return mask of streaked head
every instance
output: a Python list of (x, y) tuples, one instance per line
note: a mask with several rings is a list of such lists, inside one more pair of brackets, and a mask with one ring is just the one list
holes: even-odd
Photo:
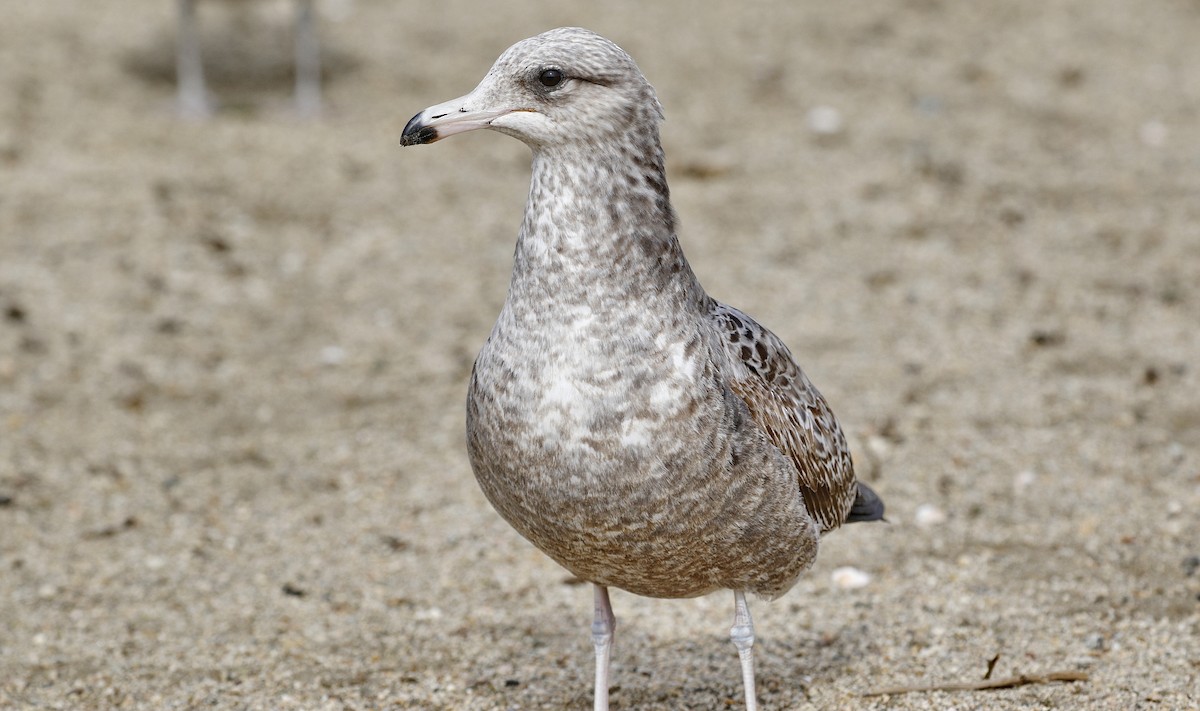
[(402, 133), (401, 146), (431, 143), (454, 134), (484, 128), (511, 135), (536, 149), (562, 143), (612, 140), (629, 131), (656, 130), (663, 113), (654, 92), (631, 57), (616, 44), (592, 32), (579, 28), (559, 28), (516, 43), (502, 54), (476, 88), (467, 95), (423, 110), (410, 120)]

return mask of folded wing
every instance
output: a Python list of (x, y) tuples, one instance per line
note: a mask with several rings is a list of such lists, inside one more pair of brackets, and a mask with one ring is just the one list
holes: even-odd
[(845, 437), (835, 417), (822, 396), (796, 363), (786, 345), (774, 334), (740, 311), (714, 301), (709, 316), (714, 322), (730, 367), (730, 387), (745, 403), (753, 419), (777, 448), (794, 463), (798, 474), (798, 484), (807, 508), (824, 533), (848, 521), (882, 518), (883, 504), (870, 488), (857, 484)]

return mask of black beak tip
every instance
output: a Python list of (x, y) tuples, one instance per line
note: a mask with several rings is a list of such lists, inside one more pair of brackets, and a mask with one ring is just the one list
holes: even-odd
[(400, 146), (410, 146), (431, 143), (437, 139), (437, 128), (422, 124), (420, 113), (409, 120), (404, 129), (400, 141)]

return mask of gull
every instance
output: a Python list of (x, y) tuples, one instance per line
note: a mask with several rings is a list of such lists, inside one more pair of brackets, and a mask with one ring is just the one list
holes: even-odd
[(479, 485), (497, 512), (532, 544), (594, 588), (595, 710), (608, 709), (609, 662), (616, 623), (607, 588), (658, 598), (687, 598), (725, 589), (734, 592), (734, 622), (729, 635), (738, 652), (747, 709), (757, 708), (752, 648), (755, 637), (746, 592), (772, 599), (784, 594), (813, 563), (821, 536), (847, 522), (882, 520), (884, 505), (871, 489), (856, 480), (845, 438), (832, 411), (779, 338), (746, 314), (708, 296), (687, 262), (677, 238), (659, 134), (663, 113), (654, 90), (630, 56), (613, 42), (582, 28), (558, 28), (519, 42), (503, 52), (473, 92), (417, 113), (402, 131), (401, 146), (431, 143), (451, 135), (485, 128), (518, 138), (532, 149), (532, 182), (517, 242), (509, 291), (500, 314), (473, 367), (467, 401), (467, 451)]
[[(177, 66), (177, 100), (179, 112), (185, 117), (202, 118), (210, 116), (213, 111), (212, 101), (206, 89), (195, 5), (197, 0), (176, 0), (178, 15)], [(313, 0), (296, 0), (295, 41), (294, 53), (296, 70), (295, 91), (296, 111), (303, 116), (315, 116), (320, 112), (321, 100), (320, 77), (320, 58), (313, 4)]]

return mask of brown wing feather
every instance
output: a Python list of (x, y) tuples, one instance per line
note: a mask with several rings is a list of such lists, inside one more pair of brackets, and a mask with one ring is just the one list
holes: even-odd
[(857, 495), (857, 486), (845, 437), (835, 417), (822, 396), (797, 365), (786, 345), (773, 333), (736, 309), (715, 302), (710, 316), (715, 323), (731, 368), (730, 387), (746, 404), (754, 421), (764, 431), (771, 442), (795, 464), (798, 474), (798, 483), (807, 508), (824, 532), (837, 528), (845, 521)]

